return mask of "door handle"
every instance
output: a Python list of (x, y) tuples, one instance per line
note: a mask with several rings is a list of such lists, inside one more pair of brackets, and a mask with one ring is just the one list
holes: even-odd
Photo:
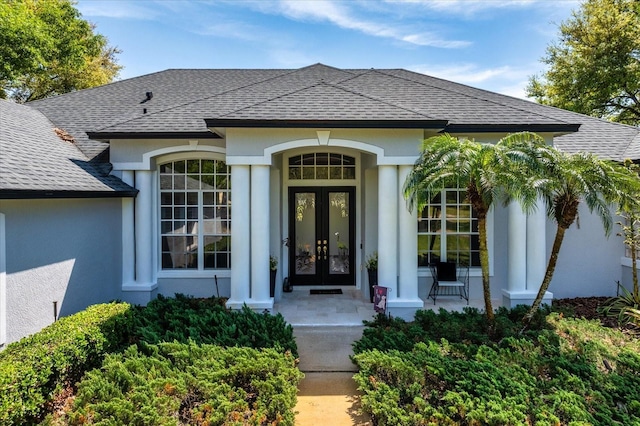
[(323, 247), (324, 260), (327, 260), (327, 247), (325, 244)]

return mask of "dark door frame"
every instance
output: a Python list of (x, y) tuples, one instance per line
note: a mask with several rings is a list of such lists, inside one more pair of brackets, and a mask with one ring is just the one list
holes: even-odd
[[(289, 202), (288, 213), (288, 231), (291, 244), (289, 251), (289, 279), (292, 285), (355, 285), (356, 275), (355, 269), (356, 213), (356, 186), (296, 186), (288, 188), (288, 198)], [(315, 208), (316, 218), (316, 240), (329, 240), (329, 217), (328, 194), (336, 192), (344, 192), (349, 194), (349, 240), (348, 244), (349, 274), (330, 274), (330, 262), (317, 256), (316, 263), (316, 274), (296, 275), (295, 218), (295, 194), (301, 192), (316, 193), (316, 204)]]

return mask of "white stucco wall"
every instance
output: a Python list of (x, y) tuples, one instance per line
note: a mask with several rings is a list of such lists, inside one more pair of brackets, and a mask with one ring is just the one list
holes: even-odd
[[(585, 206), (581, 205), (579, 212), (580, 222), (580, 229), (575, 223), (567, 230), (559, 255), (556, 269), (549, 289), (556, 298), (598, 296), (616, 296), (616, 281), (621, 280), (621, 267), (620, 260), (624, 253), (624, 245), (621, 237), (617, 235), (620, 227), (614, 223), (610, 237), (606, 237), (600, 218), (596, 215), (590, 214)], [(548, 221), (547, 230), (547, 253), (549, 253), (552, 245), (556, 230), (555, 222)]]
[(122, 169), (129, 170), (137, 169), (144, 163), (146, 154), (153, 152), (162, 152), (155, 155), (163, 155), (178, 151), (189, 152), (208, 149), (212, 149), (219, 152), (224, 152), (225, 139), (120, 139), (122, 140), (115, 139), (110, 141), (110, 160), (116, 170)]
[[(385, 156), (410, 156), (417, 157), (420, 145), (424, 137), (424, 131), (417, 129), (322, 129), (323, 131), (330, 130), (329, 146), (340, 146), (338, 141), (349, 141), (365, 143), (384, 149)], [(227, 132), (227, 154), (231, 156), (262, 156), (266, 148), (284, 143), (305, 140), (318, 141), (317, 129), (251, 129), (229, 128)]]
[(112, 199), (10, 200), (0, 200), (0, 212), (4, 214), (6, 227), (6, 316), (7, 344), (38, 331), (54, 321), (54, 310), (53, 301), (57, 302), (58, 316), (70, 315), (92, 304), (106, 302), (121, 297), (122, 264), (121, 251), (121, 198)]

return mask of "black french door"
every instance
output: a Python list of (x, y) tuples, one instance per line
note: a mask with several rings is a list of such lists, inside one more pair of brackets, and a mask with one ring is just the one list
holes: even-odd
[(289, 279), (293, 285), (355, 285), (354, 261), (355, 249), (355, 187), (291, 187), (289, 191)]

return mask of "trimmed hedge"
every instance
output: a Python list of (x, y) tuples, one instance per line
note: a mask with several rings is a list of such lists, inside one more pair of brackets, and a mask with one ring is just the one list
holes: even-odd
[(283, 354), (273, 349), (223, 348), (213, 345), (197, 345), (193, 342), (186, 344), (174, 342), (155, 345), (140, 344), (132, 346), (123, 354), (109, 355), (100, 369), (91, 371), (79, 385), (73, 410), (67, 414), (66, 422), (72, 424), (165, 425), (188, 424), (211, 425), (293, 425), (297, 390), (302, 374), (296, 367), (296, 359), (290, 354)]
[(548, 328), (534, 337), (526, 338), (507, 337), (498, 344), (449, 343), (445, 340), (416, 343), (410, 352), (367, 350), (353, 357), (360, 369), (355, 378), (363, 394), (361, 407), (372, 416), (375, 425), (534, 425), (544, 426), (561, 425), (640, 425), (640, 341), (615, 330), (601, 327), (598, 321), (565, 319), (555, 313), (548, 317)]
[(124, 303), (111, 303), (91, 306), (83, 311), (61, 319), (37, 333), (9, 345), (0, 354), (0, 424), (33, 424), (42, 416), (45, 407), (62, 388), (79, 380), (84, 372), (100, 365), (106, 354), (122, 349), (128, 345), (131, 331), (131, 305)]
[[(475, 308), (465, 307), (462, 312), (448, 311), (441, 308), (438, 313), (431, 310), (420, 310), (416, 312), (414, 321), (407, 322), (400, 318), (389, 318), (383, 315), (378, 315), (372, 322), (365, 322), (366, 327), (361, 339), (353, 344), (354, 353), (359, 353), (366, 350), (377, 349), (383, 351), (388, 350), (411, 351), (417, 342), (438, 341), (444, 338), (453, 343), (477, 344), (487, 344), (492, 342), (488, 332), (488, 323), (483, 312)], [(495, 342), (504, 338), (518, 336), (522, 327), (522, 319), (530, 307), (523, 305), (510, 309), (501, 306), (495, 313), (496, 327), (493, 338)], [(546, 323), (545, 318), (552, 309), (545, 305), (536, 312), (526, 335), (533, 338), (542, 330), (549, 327)]]
[(292, 326), (285, 321), (281, 314), (257, 313), (245, 306), (242, 310), (230, 311), (224, 307), (222, 299), (210, 298), (197, 298), (176, 294), (174, 298), (167, 298), (160, 295), (143, 308), (138, 308), (136, 318), (135, 339), (152, 344), (175, 341), (186, 343), (190, 341), (201, 344), (213, 344), (226, 347), (274, 348), (282, 352), (289, 351), (297, 357), (297, 346), (294, 339)]

